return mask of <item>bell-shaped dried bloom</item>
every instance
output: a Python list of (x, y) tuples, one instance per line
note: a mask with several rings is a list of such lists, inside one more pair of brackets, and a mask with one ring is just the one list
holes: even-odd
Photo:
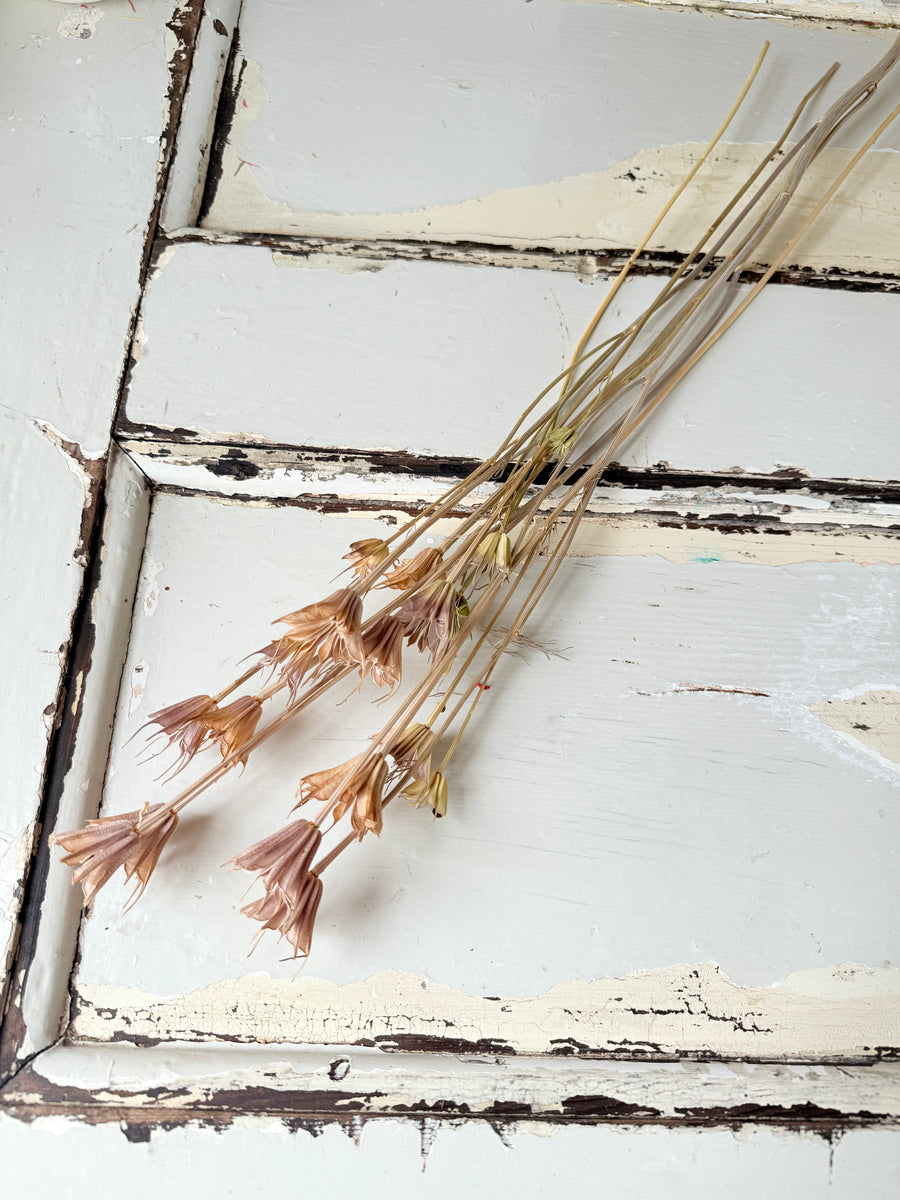
[(391, 689), (400, 683), (402, 672), (402, 645), (404, 634), (404, 624), (396, 617), (385, 614), (374, 622), (371, 627), (363, 633), (363, 661), (361, 673), (363, 677), (368, 673), (378, 687), (388, 685)]
[(199, 695), (179, 702), (150, 714), (147, 723), (160, 726), (160, 732), (152, 737), (165, 736), (167, 747), (177, 743), (181, 751), (170, 773), (177, 774), (212, 737), (211, 721), (216, 717), (219, 711), (214, 701), (207, 695)]
[(343, 561), (349, 561), (358, 578), (363, 579), (383, 563), (389, 557), (389, 548), (383, 540), (375, 538), (368, 538), (351, 543), (349, 553), (343, 556)]
[(262, 923), (261, 932), (267, 929), (276, 930), (294, 947), (295, 955), (309, 955), (315, 918), (322, 892), (322, 882), (310, 870), (321, 841), (321, 832), (317, 826), (305, 820), (297, 820), (229, 860), (238, 868), (259, 873), (265, 890), (263, 897), (243, 907), (240, 912)]
[(505, 577), (509, 575), (512, 557), (512, 550), (510, 537), (498, 528), (490, 532), (479, 542), (475, 552), (475, 558), (481, 565), (489, 569), (492, 573), (497, 572)]
[(437, 579), (425, 583), (420, 589), (406, 599), (401, 606), (398, 615), (404, 625), (408, 642), (435, 655), (443, 648), (455, 630), (458, 595), (455, 585), (443, 579)]
[(411, 802), (414, 807), (421, 807), (427, 804), (431, 807), (435, 817), (442, 817), (446, 815), (448, 800), (448, 786), (445, 776), (439, 772), (433, 772), (427, 782), (420, 778), (414, 780), (402, 793)]
[(212, 735), (219, 743), (223, 759), (237, 753), (236, 761), (245, 766), (250, 752), (243, 749), (253, 736), (262, 713), (262, 703), (257, 696), (243, 696), (218, 711), (208, 722), (212, 731)]
[(133, 904), (143, 892), (164, 847), (177, 825), (178, 817), (167, 804), (144, 805), (141, 810), (93, 820), (80, 830), (50, 835), (51, 844), (60, 845), (67, 852), (61, 860), (67, 865), (77, 866), (72, 877), (73, 883), (81, 883), (85, 901), (89, 903), (120, 866), (124, 867), (127, 880), (137, 876), (137, 885), (128, 905)]
[(361, 755), (339, 766), (311, 774), (301, 780), (298, 790), (298, 806), (313, 799), (325, 804), (334, 802), (333, 815), (336, 824), (351, 808), (351, 823), (360, 840), (368, 830), (380, 836), (382, 825), (382, 796), (388, 773), (387, 763), (382, 755), (376, 754), (366, 761), (366, 755)]
[(407, 726), (403, 732), (391, 741), (386, 751), (394, 760), (397, 767), (403, 770), (411, 770), (414, 778), (426, 782), (430, 774), (431, 753), (435, 740), (435, 735), (429, 726), (417, 721)]
[(340, 589), (328, 598), (278, 619), (288, 625), (288, 631), (278, 642), (275, 657), (282, 665), (292, 691), (296, 690), (303, 678), (311, 669), (317, 670), (329, 662), (345, 665), (362, 664), (363, 650), (360, 628), (362, 616), (362, 600), (352, 589)]
[(411, 558), (402, 560), (390, 571), (386, 573), (376, 586), (404, 590), (416, 584), (440, 567), (442, 563), (442, 552), (439, 548), (429, 547), (420, 551)]

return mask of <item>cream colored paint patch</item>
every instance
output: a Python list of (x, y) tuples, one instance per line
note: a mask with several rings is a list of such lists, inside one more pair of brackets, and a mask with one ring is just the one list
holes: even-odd
[(900, 763), (900, 690), (871, 690), (850, 697), (818, 701), (809, 706), (811, 711), (833, 729), (849, 738), (861, 743), (879, 757), (892, 763)]
[(743, 988), (733, 983), (711, 963), (639, 972), (616, 979), (563, 982), (534, 998), (491, 999), (466, 995), (416, 974), (389, 971), (343, 987), (321, 979), (274, 980), (260, 975), (222, 981), (179, 996), (157, 997), (127, 987), (80, 984), (70, 1034), (97, 1042), (125, 1037), (198, 1042), (223, 1038), (240, 1042), (340, 1044), (414, 1038), (450, 1040), (503, 1053), (548, 1054), (567, 1046), (607, 1053), (810, 1059), (834, 1056), (875, 1057), (877, 1048), (900, 1043), (900, 970), (877, 970), (855, 964), (798, 973), (773, 988)]
[[(398, 213), (338, 214), (294, 210), (266, 196), (251, 164), (242, 159), (243, 139), (267, 102), (258, 64), (247, 59), (232, 133), (224, 152), (222, 182), (203, 226), (214, 229), (359, 239), (420, 239), (500, 243), (520, 249), (541, 245), (555, 249), (629, 248), (637, 245), (663, 205), (705, 149), (694, 143), (647, 148), (605, 169), (539, 185), (504, 190), (457, 203)], [(900, 269), (900, 240), (896, 235), (900, 206), (900, 154), (874, 151), (861, 164), (792, 257), (792, 264), (819, 270), (835, 267), (847, 270), (893, 272)], [(650, 250), (687, 252), (769, 147), (755, 144), (725, 144), (715, 153), (649, 245)], [(759, 262), (769, 263), (852, 155), (851, 150), (825, 150), (805, 179), (792, 206), (793, 214), (759, 249)]]

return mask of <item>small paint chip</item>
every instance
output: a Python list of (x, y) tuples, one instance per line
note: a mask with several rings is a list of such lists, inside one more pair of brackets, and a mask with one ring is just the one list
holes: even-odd
[(839, 698), (817, 701), (809, 706), (810, 711), (835, 731), (862, 744), (866, 749), (880, 758), (892, 763), (900, 763), (900, 691), (888, 690), (871, 690), (846, 698)]

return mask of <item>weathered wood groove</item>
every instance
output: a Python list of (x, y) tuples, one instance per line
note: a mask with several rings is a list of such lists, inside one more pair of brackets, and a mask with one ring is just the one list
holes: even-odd
[[(282, 234), (245, 233), (189, 228), (158, 237), (154, 244), (150, 265), (150, 271), (167, 249), (186, 243), (197, 243), (211, 245), (260, 247), (302, 259), (324, 253), (342, 257), (381, 261), (424, 261), (504, 268), (522, 268), (573, 273), (587, 279), (598, 277), (614, 278), (629, 259), (629, 249), (563, 251), (537, 247), (525, 251), (515, 246), (465, 241), (445, 242), (410, 239), (400, 240), (352, 240)], [(770, 283), (833, 290), (894, 293), (900, 290), (900, 275), (879, 272), (863, 273), (835, 267), (825, 271), (794, 267), (780, 269), (773, 274)], [(634, 262), (629, 274), (667, 276), (684, 261), (686, 255), (667, 251), (644, 251)], [(762, 269), (748, 269), (742, 274), (745, 282), (754, 282), (762, 276)], [(714, 259), (707, 270), (712, 271), (720, 260)]]

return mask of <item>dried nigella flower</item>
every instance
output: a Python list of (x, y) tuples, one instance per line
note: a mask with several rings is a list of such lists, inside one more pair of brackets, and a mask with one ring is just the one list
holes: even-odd
[(263, 897), (243, 907), (240, 912), (263, 923), (260, 932), (267, 929), (276, 930), (293, 946), (297, 955), (309, 955), (315, 918), (322, 892), (321, 879), (309, 871), (321, 841), (321, 832), (317, 826), (305, 820), (297, 820), (247, 849), (229, 861), (238, 868), (259, 873), (265, 890)]
[(273, 657), (281, 663), (292, 691), (296, 690), (305, 675), (312, 669), (317, 670), (330, 661), (344, 665), (361, 664), (364, 658), (360, 628), (362, 613), (362, 600), (352, 589), (341, 589), (326, 599), (277, 619), (289, 626), (287, 633), (279, 640)]
[(350, 546), (350, 552), (342, 557), (344, 561), (349, 561), (358, 578), (364, 578), (385, 561), (389, 555), (389, 550), (387, 545), (382, 539), (370, 538), (353, 542)]
[(262, 703), (257, 696), (243, 696), (218, 711), (209, 721), (213, 738), (219, 742), (223, 759), (236, 754), (236, 761), (245, 767), (250, 750), (242, 751), (254, 734), (262, 712)]
[(407, 598), (401, 606), (398, 615), (404, 626), (409, 644), (414, 644), (421, 650), (427, 650), (433, 655), (437, 654), (448, 641), (455, 628), (458, 596), (455, 586), (447, 580), (437, 579), (426, 583), (417, 591)]
[(440, 566), (442, 562), (442, 553), (439, 548), (429, 547), (420, 551), (412, 558), (401, 560), (391, 571), (387, 572), (376, 586), (381, 587), (390, 587), (400, 590), (404, 590), (419, 582)]
[(71, 880), (82, 885), (85, 901), (89, 903), (119, 867), (124, 866), (127, 880), (137, 875), (138, 883), (128, 905), (133, 904), (142, 893), (166, 843), (177, 826), (178, 818), (168, 804), (144, 805), (141, 810), (92, 820), (83, 829), (50, 835), (51, 844), (62, 846), (66, 853), (61, 860), (67, 865), (77, 865)]
[(387, 684), (391, 689), (400, 683), (402, 672), (402, 645), (404, 634), (404, 625), (396, 616), (384, 615), (376, 620), (363, 635), (363, 660), (361, 673), (364, 677), (368, 673), (379, 688)]
[(176, 743), (180, 748), (180, 754), (170, 773), (177, 774), (194, 756), (212, 736), (210, 721), (218, 714), (218, 707), (209, 695), (197, 695), (150, 714), (146, 724), (157, 724), (161, 731), (152, 737), (166, 736), (168, 747)]
[(360, 841), (368, 830), (380, 836), (382, 825), (382, 796), (388, 773), (387, 763), (381, 754), (376, 754), (367, 759), (364, 754), (339, 766), (314, 773), (303, 778), (298, 789), (298, 806), (313, 798), (323, 803), (335, 802), (333, 811), (336, 824), (352, 806), (351, 823)]

